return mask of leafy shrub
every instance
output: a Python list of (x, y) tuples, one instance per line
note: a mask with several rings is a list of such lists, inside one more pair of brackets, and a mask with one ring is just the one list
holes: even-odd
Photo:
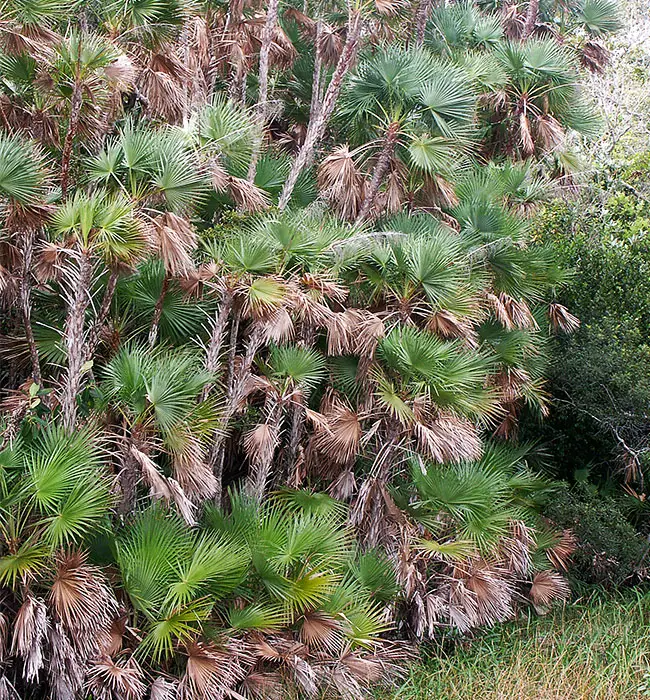
[(599, 584), (609, 587), (638, 582), (639, 570), (644, 558), (647, 546), (643, 539), (627, 519), (619, 501), (615, 496), (602, 493), (584, 483), (571, 487), (564, 483), (547, 505), (545, 514), (559, 526), (571, 529), (577, 538), (577, 548), (573, 556), (570, 573), (577, 583)]

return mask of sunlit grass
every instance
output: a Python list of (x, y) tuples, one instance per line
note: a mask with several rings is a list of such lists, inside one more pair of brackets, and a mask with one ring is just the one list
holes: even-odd
[(462, 642), (445, 651), (430, 648), (421, 662), (414, 666), (408, 679), (392, 693), (380, 697), (403, 700), (600, 700), (630, 700), (650, 697), (650, 596), (639, 596), (635, 599), (598, 601), (567, 606), (553, 615), (530, 619), (498, 627), (482, 634), (472, 641)]

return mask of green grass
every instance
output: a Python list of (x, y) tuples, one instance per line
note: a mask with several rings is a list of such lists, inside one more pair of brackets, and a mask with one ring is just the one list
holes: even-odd
[(472, 640), (455, 643), (453, 651), (431, 648), (423, 654), (423, 659), (412, 667), (410, 675), (399, 688), (391, 693), (378, 696), (384, 699), (419, 700), (628, 700), (650, 697), (650, 595), (633, 599), (597, 601), (567, 606), (553, 615), (536, 617), (498, 627), (483, 633)]

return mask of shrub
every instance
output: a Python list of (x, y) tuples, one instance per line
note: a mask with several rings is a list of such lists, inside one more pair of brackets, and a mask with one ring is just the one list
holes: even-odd
[(580, 483), (572, 487), (565, 483), (556, 493), (546, 506), (545, 515), (561, 527), (571, 529), (577, 540), (577, 548), (573, 556), (570, 574), (578, 586), (582, 583), (603, 585), (608, 588), (638, 582), (647, 547), (646, 543), (627, 519), (620, 502), (615, 496), (600, 492), (585, 483)]

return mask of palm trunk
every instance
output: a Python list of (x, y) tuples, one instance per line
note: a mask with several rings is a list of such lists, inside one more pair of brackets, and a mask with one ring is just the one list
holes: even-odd
[(305, 410), (303, 404), (297, 403), (293, 405), (291, 412), (291, 425), (286, 459), (287, 481), (293, 487), (298, 487), (298, 480), (296, 477), (296, 463), (305, 425)]
[(61, 160), (61, 190), (63, 200), (67, 197), (69, 178), (70, 164), (74, 139), (78, 129), (83, 98), (81, 86), (77, 83), (75, 83), (72, 96), (70, 117), (67, 131), (65, 137)]
[(399, 122), (393, 122), (388, 128), (385, 135), (383, 147), (375, 165), (372, 178), (361, 208), (357, 217), (356, 223), (363, 221), (367, 216), (373, 206), (376, 196), (388, 170), (395, 148), (399, 132), (400, 126)]
[(234, 369), (237, 346), (241, 317), (239, 313), (236, 313), (233, 319), (231, 326), (230, 336), (226, 377), (226, 381), (225, 385), (227, 389), (227, 395), (229, 396), (232, 390), (234, 379)]
[(322, 137), (329, 119), (333, 113), (342, 85), (343, 79), (353, 64), (360, 38), (362, 25), (360, 12), (355, 12), (350, 18), (345, 45), (342, 52), (320, 108), (314, 119), (310, 119), (305, 140), (293, 163), (287, 179), (283, 188), (278, 205), (280, 210), (284, 210), (289, 202), (299, 176), (305, 167), (311, 163), (316, 146)]
[(320, 109), (321, 103), (322, 58), (321, 49), (323, 26), (323, 21), (319, 19), (316, 26), (315, 53), (311, 97), (309, 121), (313, 121)]
[[(208, 460), (221, 488), (223, 464), (224, 457), (223, 450), (225, 440), (228, 434), (228, 424), (235, 413), (243, 394), (248, 376), (255, 356), (262, 344), (264, 336), (262, 332), (256, 329), (251, 335), (247, 344), (246, 351), (238, 368), (237, 376), (234, 372), (234, 357), (233, 346), (236, 350), (236, 336), (234, 344), (232, 340), (234, 334), (231, 334), (231, 348), (229, 362), (233, 369), (232, 374), (228, 381), (228, 391), (226, 404), (222, 419), (223, 427), (215, 432)], [(238, 315), (232, 325), (234, 326), (236, 320), (238, 329)], [(219, 503), (216, 497), (214, 502)]]
[(24, 330), (29, 349), (32, 367), (32, 377), (35, 383), (42, 388), (42, 381), (38, 349), (35, 340), (31, 320), (31, 269), (33, 254), (34, 232), (29, 230), (23, 233), (22, 240), (23, 245), (22, 256), (22, 264), (20, 286), (20, 292)]
[(78, 271), (76, 281), (67, 315), (65, 337), (67, 353), (67, 371), (63, 381), (61, 399), (64, 426), (69, 430), (73, 430), (76, 424), (77, 408), (77, 398), (82, 385), (82, 368), (85, 361), (86, 353), (84, 338), (85, 313), (90, 300), (90, 287), (92, 268), (91, 258), (87, 250), (79, 249)]
[(428, 21), (432, 0), (420, 0), (417, 9), (415, 17), (415, 40), (416, 46), (421, 47), (424, 42), (427, 21)]
[(256, 173), (256, 169), (263, 138), (263, 132), (266, 122), (268, 110), (268, 89), (269, 57), (274, 33), (278, 20), (279, 0), (269, 0), (261, 41), (259, 64), (259, 89), (257, 109), (257, 115), (260, 128), (260, 132), (254, 142), (251, 160), (248, 171), (248, 181), (253, 182)]
[[(209, 343), (206, 354), (205, 364), (207, 371), (214, 374), (217, 370), (223, 342), (225, 330), (232, 307), (233, 303), (233, 294), (232, 290), (225, 290), (221, 303), (215, 315), (214, 323)], [(204, 388), (202, 394), (202, 400), (206, 399), (213, 385), (208, 383)]]
[(110, 273), (104, 293), (101, 306), (95, 322), (90, 330), (86, 346), (86, 362), (92, 359), (99, 342), (101, 332), (107, 320), (119, 277), (119, 273), (117, 269), (112, 269)]
[(160, 293), (155, 306), (148, 337), (148, 345), (153, 348), (157, 339), (159, 330), (159, 326), (162, 315), (165, 297), (169, 288), (170, 280), (169, 276), (165, 274), (162, 284)]
[[(275, 449), (269, 450), (265, 458), (252, 465), (252, 469), (247, 479), (246, 488), (247, 494), (259, 502), (262, 500), (266, 492), (270, 477), (273, 464), (273, 460), (276, 450)], [(268, 410), (267, 424), (271, 426), (276, 440), (278, 439), (282, 429), (284, 418), (284, 413), (281, 402), (274, 398), (269, 400), (271, 403)]]
[(527, 39), (533, 32), (535, 28), (539, 11), (539, 0), (530, 0), (528, 7), (524, 25), (522, 32), (522, 39)]

